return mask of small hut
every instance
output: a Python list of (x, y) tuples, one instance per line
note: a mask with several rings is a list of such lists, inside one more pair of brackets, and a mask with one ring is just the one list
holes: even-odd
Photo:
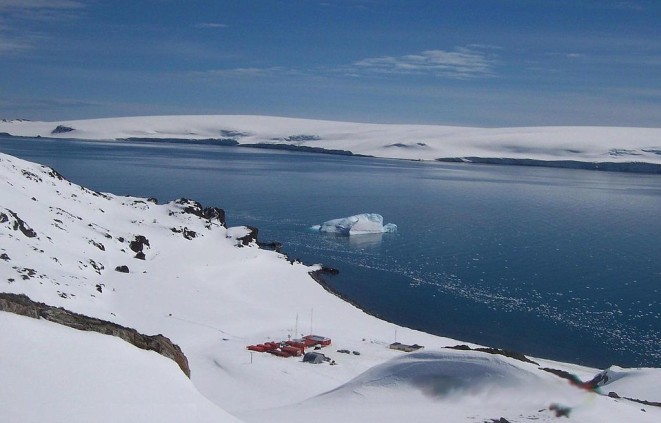
[(327, 360), (326, 356), (323, 354), (316, 352), (307, 352), (303, 357), (303, 362), (305, 362), (313, 364), (320, 364)]
[(424, 348), (423, 346), (416, 344), (410, 345), (404, 344), (397, 342), (390, 344), (389, 348), (392, 349), (407, 352), (413, 352)]

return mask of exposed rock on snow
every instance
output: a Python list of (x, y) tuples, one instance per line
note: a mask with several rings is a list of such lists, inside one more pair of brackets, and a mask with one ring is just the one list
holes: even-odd
[(176, 362), (185, 375), (190, 377), (190, 370), (187, 358), (178, 346), (174, 344), (166, 337), (160, 334), (155, 336), (143, 335), (134, 329), (125, 327), (114, 323), (78, 314), (62, 308), (57, 308), (33, 301), (26, 296), (0, 292), (0, 310), (38, 319), (42, 318), (46, 320), (80, 330), (96, 332), (121, 338), (127, 342), (141, 349), (154, 351)]
[(538, 365), (538, 363), (531, 360), (523, 354), (516, 352), (495, 348), (484, 348), (482, 347), (472, 348), (466, 345), (459, 345), (446, 348), (463, 351), (475, 351), (482, 352), (490, 354), (501, 355), (508, 357), (513, 358), (520, 361), (533, 364)]
[(0, 223), (6, 223), (15, 231), (20, 230), (21, 233), (27, 237), (32, 238), (36, 236), (36, 232), (32, 229), (15, 213), (9, 209), (5, 209), (7, 214), (0, 212)]
[(394, 223), (383, 224), (383, 217), (375, 213), (364, 213), (343, 218), (330, 220), (323, 223), (321, 225), (313, 226), (313, 229), (318, 230), (323, 233), (333, 233), (343, 235), (350, 235), (373, 234), (393, 232), (397, 232), (397, 227)]
[(75, 129), (67, 126), (62, 125), (58, 125), (56, 128), (51, 131), (51, 134), (61, 134), (75, 131)]
[[(593, 379), (593, 382), (597, 388), (601, 389), (604, 393), (615, 392), (621, 397), (642, 401), (646, 401), (655, 405), (661, 408), (661, 369), (655, 368), (633, 369), (627, 369), (616, 366), (612, 366), (602, 372)], [(653, 390), (648, 389), (651, 386), (655, 386)]]
[(145, 256), (144, 249), (145, 246), (150, 247), (149, 240), (145, 237), (141, 235), (137, 235), (134, 240), (129, 243), (129, 248), (137, 254), (134, 257), (138, 259), (145, 260)]

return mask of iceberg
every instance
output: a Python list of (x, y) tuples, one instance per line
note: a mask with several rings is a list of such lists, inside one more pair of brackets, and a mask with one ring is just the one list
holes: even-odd
[(397, 232), (397, 225), (390, 223), (383, 225), (383, 218), (380, 214), (372, 213), (365, 213), (342, 218), (330, 220), (318, 225), (313, 226), (312, 229), (325, 233), (332, 233), (344, 235), (350, 235), (373, 234), (393, 232)]

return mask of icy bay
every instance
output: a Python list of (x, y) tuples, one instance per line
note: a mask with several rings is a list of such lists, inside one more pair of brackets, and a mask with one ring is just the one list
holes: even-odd
[[(341, 274), (328, 279), (333, 288), (384, 318), (425, 331), (538, 356), (602, 367), (614, 364), (629, 366), (661, 366), (661, 308), (659, 292), (661, 281), (661, 178), (657, 176), (551, 169), (423, 163), (276, 152), (176, 143), (116, 143), (50, 140), (0, 139), (0, 151), (51, 166), (73, 181), (101, 191), (142, 196), (157, 196), (161, 202), (183, 196), (226, 209), (230, 225), (247, 224), (259, 227), (262, 241), (278, 240), (290, 257), (338, 268)], [(377, 212), (400, 227), (398, 233), (366, 235), (354, 238), (320, 234), (307, 230), (311, 225), (340, 216), (347, 216), (367, 210)]]

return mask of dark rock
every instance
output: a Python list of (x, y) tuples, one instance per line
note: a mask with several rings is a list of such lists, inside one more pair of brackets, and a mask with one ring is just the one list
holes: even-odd
[(140, 251), (139, 252), (138, 251), (134, 257), (134, 258), (142, 260), (145, 260), (146, 256), (145, 256), (144, 252)]
[(90, 259), (89, 260), (90, 265), (95, 269), (95, 271), (99, 274), (101, 274), (101, 271), (105, 268), (103, 264), (95, 262), (94, 260)]
[(41, 303), (35, 302), (25, 295), (0, 293), (0, 310), (38, 319), (41, 318), (79, 330), (95, 332), (118, 337), (141, 349), (154, 351), (176, 362), (183, 372), (190, 378), (190, 370), (187, 358), (178, 346), (165, 336), (161, 335), (145, 335), (138, 332), (134, 329), (122, 326), (115, 323), (78, 314), (62, 308), (57, 308)]
[(554, 403), (549, 406), (549, 410), (554, 411), (556, 417), (569, 417), (571, 412), (572, 411), (570, 407), (564, 406), (557, 404)]
[(37, 274), (36, 270), (29, 268), (24, 268), (12, 267), (22, 276), (20, 277), (24, 280), (28, 280), (32, 278)]
[(89, 243), (93, 245), (102, 251), (105, 251), (105, 246), (101, 243), (95, 242), (94, 240), (90, 240)]
[(224, 138), (234, 138), (243, 137), (249, 135), (249, 133), (232, 130), (220, 130), (220, 135)]
[(102, 284), (96, 284), (96, 290), (100, 293), (104, 292), (103, 291), (103, 287), (106, 285)]
[(203, 217), (209, 220), (218, 220), (223, 227), (225, 224), (225, 212), (223, 209), (216, 207), (208, 207), (203, 210)]
[(575, 375), (566, 371), (550, 368), (541, 368), (539, 369), (550, 373), (567, 380), (573, 385), (584, 389), (593, 390), (597, 387), (589, 382), (584, 382), (579, 378)]
[(322, 140), (320, 139), (322, 138), (316, 135), (309, 135), (301, 134), (299, 135), (292, 135), (285, 138), (284, 140), (290, 142), (315, 141)]
[(191, 240), (197, 236), (197, 234), (196, 232), (185, 227), (184, 229), (183, 227), (183, 237), (186, 239)]
[(617, 399), (621, 398), (616, 392), (610, 391), (612, 392), (609, 392), (607, 396), (611, 398), (613, 398)]
[(176, 143), (208, 145), (233, 146), (239, 145), (238, 141), (232, 138), (214, 138), (200, 139), (178, 138), (159, 138), (137, 137), (131, 137), (127, 138), (118, 138), (117, 141), (136, 142), (140, 142), (147, 143), (145, 142), (162, 143)]
[(237, 238), (238, 242), (240, 240), (242, 245), (246, 246), (253, 242), (257, 242), (258, 233), (258, 229), (256, 227), (250, 226), (245, 226), (248, 230), (248, 234), (247, 234), (242, 237)]
[(363, 157), (370, 157), (370, 156), (359, 154), (355, 154), (352, 152), (347, 150), (331, 149), (327, 149), (319, 147), (315, 147), (299, 145), (266, 143), (257, 143), (255, 144), (240, 144), (236, 147), (249, 148), (255, 148), (275, 150), (295, 151), (311, 153), (318, 153), (336, 155)]
[(223, 209), (216, 207), (208, 207), (204, 208), (200, 202), (184, 198), (181, 198), (174, 201), (175, 204), (182, 206), (182, 213), (191, 214), (210, 221), (217, 220), (223, 227), (225, 224), (225, 212)]
[(524, 362), (533, 364), (538, 365), (538, 363), (533, 361), (529, 359), (524, 355), (520, 353), (501, 349), (495, 348), (484, 348), (482, 347), (473, 349), (466, 345), (458, 345), (456, 346), (450, 346), (445, 348), (466, 351), (475, 351), (487, 353), (497, 355), (501, 355), (518, 360)]
[[(21, 219), (20, 219), (18, 215), (12, 211), (7, 209), (7, 211), (14, 219), (13, 230), (19, 230), (27, 237), (31, 238), (36, 237), (37, 233), (32, 229)], [(9, 217), (5, 214), (0, 212), (0, 223), (8, 222)]]
[(37, 175), (31, 172), (24, 169), (21, 172), (23, 176), (24, 176), (28, 179), (32, 180), (36, 182), (42, 182), (42, 178)]
[(604, 385), (608, 383), (609, 378), (607, 372), (604, 371), (597, 374), (594, 378), (584, 384), (587, 386), (591, 389), (595, 389), (602, 385)]
[(128, 266), (124, 265), (120, 265), (115, 268), (115, 271), (123, 273), (129, 273), (129, 269)]
[(272, 251), (281, 252), (282, 246), (283, 245), (279, 242), (275, 241), (267, 242), (263, 242), (257, 241), (259, 248)]
[(9, 256), (5, 253), (1, 253), (3, 254), (0, 254), (0, 259), (4, 260), (5, 261), (10, 261), (10, 260)]
[(145, 237), (141, 235), (136, 235), (138, 236), (135, 236), (134, 240), (130, 242), (129, 246), (131, 250), (137, 253), (142, 252), (145, 245), (148, 247), (150, 246), (149, 240)]
[(53, 178), (60, 180), (65, 180), (65, 179), (60, 173), (55, 170), (51, 168), (49, 168), (49, 170), (48, 175)]
[(158, 204), (158, 200), (156, 198), (152, 197), (151, 197), (147, 199), (147, 201), (152, 203), (154, 204)]
[(55, 129), (51, 131), (51, 134), (58, 134), (71, 132), (75, 130), (74, 128), (69, 127), (62, 125), (58, 125)]
[(461, 163), (473, 163), (482, 164), (505, 165), (544, 167), (593, 170), (600, 171), (623, 172), (640, 173), (661, 174), (661, 164), (656, 163), (634, 162), (586, 162), (574, 160), (547, 160), (529, 159), (507, 158), (481, 157), (448, 157), (435, 159), (440, 162)]
[(182, 212), (187, 214), (191, 214), (200, 217), (204, 217), (203, 212), (203, 206), (199, 202), (185, 198), (181, 198), (174, 201), (175, 204), (182, 206)]

